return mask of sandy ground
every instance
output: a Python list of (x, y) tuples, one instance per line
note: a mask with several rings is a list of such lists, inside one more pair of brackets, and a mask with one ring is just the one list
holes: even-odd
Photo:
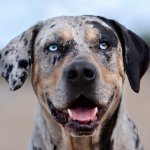
[[(34, 117), (35, 108), (35, 104), (37, 101), (36, 97), (32, 89), (30, 81), (28, 80), (23, 87), (19, 90), (15, 92), (10, 92), (6, 83), (2, 80), (0, 80), (0, 150), (25, 150), (29, 139), (32, 127), (32, 121)], [(141, 89), (140, 94), (136, 94), (132, 91), (127, 82), (126, 83), (125, 89), (125, 93), (124, 95), (127, 101), (127, 110), (128, 108), (130, 114), (137, 125), (141, 139), (144, 145), (146, 150), (150, 150), (150, 119), (148, 119), (150, 114), (150, 68), (149, 70), (142, 80)]]

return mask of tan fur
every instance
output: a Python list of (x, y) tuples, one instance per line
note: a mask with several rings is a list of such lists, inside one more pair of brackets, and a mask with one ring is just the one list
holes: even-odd
[(85, 39), (88, 41), (96, 41), (97, 39), (97, 33), (96, 29), (94, 29), (86, 28), (85, 31)]
[(61, 37), (62, 37), (64, 42), (66, 42), (72, 39), (73, 39), (73, 37), (70, 30), (68, 29), (60, 29), (60, 31), (58, 31), (58, 32), (60, 36)]
[[(4, 58), (0, 59), (0, 72), (4, 78), (8, 81), (11, 89), (15, 90), (22, 86), (32, 65), (32, 83), (35, 93), (38, 98), (37, 113), (29, 150), (101, 150), (102, 146), (111, 146), (110, 148), (114, 150), (135, 150), (135, 136), (137, 136), (136, 129), (129, 119), (125, 111), (122, 99), (122, 93), (125, 76), (125, 71), (123, 51), (119, 37), (112, 24), (112, 26), (98, 17), (92, 16), (81, 16), (77, 17), (60, 17), (54, 18), (38, 23), (20, 35), (9, 43), (7, 47), (2, 50), (0, 54)], [(88, 125), (93, 126), (89, 123), (96, 121), (98, 125), (86, 135), (84, 130), (80, 131), (75, 127), (77, 123), (83, 126), (84, 122), (80, 120), (75, 121), (68, 113), (68, 110), (73, 108), (68, 104), (77, 105), (73, 102), (83, 97), (88, 100), (88, 105), (92, 104), (92, 108), (98, 108), (99, 114), (95, 115), (96, 120), (88, 120)], [(70, 81), (65, 73), (75, 64), (82, 65), (84, 64), (84, 68), (91, 65), (94, 75), (90, 82), (82, 76), (78, 81)], [(113, 129), (112, 134), (103, 136), (103, 132), (112, 129), (105, 125), (112, 119), (116, 120), (109, 126)], [(100, 46), (101, 42), (105, 42), (105, 39), (109, 47), (103, 49)], [(56, 51), (52, 51), (49, 47), (55, 43), (57, 47)], [(106, 139), (109, 135), (110, 145), (105, 145), (105, 137)], [(139, 143), (138, 150), (142, 150), (142, 147)], [(70, 127), (70, 123), (74, 122), (73, 127)], [(82, 106), (74, 106), (78, 108)], [(104, 114), (100, 113), (104, 110)], [(118, 115), (114, 115), (116, 111)], [(115, 121), (116, 125), (112, 125)]]

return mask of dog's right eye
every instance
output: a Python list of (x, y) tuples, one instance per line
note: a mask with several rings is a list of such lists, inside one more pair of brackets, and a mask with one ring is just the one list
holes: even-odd
[(51, 44), (48, 46), (48, 50), (52, 52), (58, 51), (58, 49), (59, 49), (57, 44)]

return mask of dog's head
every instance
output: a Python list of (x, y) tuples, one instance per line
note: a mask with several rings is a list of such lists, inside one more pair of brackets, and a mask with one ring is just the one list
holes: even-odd
[(46, 113), (47, 117), (52, 118), (59, 123), (72, 135), (76, 136), (91, 135), (102, 125), (106, 118), (110, 118), (118, 107), (120, 100), (126, 71), (131, 87), (135, 92), (139, 92), (140, 82), (141, 78), (147, 69), (149, 62), (149, 49), (142, 39), (115, 21), (100, 17), (90, 16), (81, 16), (79, 17), (60, 17), (41, 22), (35, 25), (11, 41), (0, 53), (0, 72), (5, 79), (9, 84), (11, 90), (16, 90), (22, 86), (32, 65), (32, 81), (33, 87), (38, 98), (43, 111)]

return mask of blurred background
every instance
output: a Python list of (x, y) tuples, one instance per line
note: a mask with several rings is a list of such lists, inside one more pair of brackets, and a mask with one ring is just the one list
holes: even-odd
[[(0, 50), (13, 38), (21, 33), (32, 25), (41, 20), (47, 19), (52, 17), (66, 15), (72, 16), (79, 15), (98, 15), (117, 20), (131, 30), (143, 38), (150, 45), (150, 0), (83, 0), (77, 0), (73, 1), (67, 0), (57, 0), (53, 1), (47, 0), (25, 0), (12, 0), (14, 1), (6, 0), (0, 0)], [(15, 92), (10, 92), (8, 86), (2, 78), (0, 78), (0, 150), (25, 150), (29, 139), (32, 128), (32, 123), (34, 116), (35, 111), (35, 107), (37, 100), (32, 89), (30, 76), (26, 82), (21, 89)], [(148, 117), (150, 113), (150, 67), (148, 71), (143, 78), (141, 84), (141, 89), (139, 94), (135, 94), (131, 89), (128, 83), (128, 80), (126, 80), (126, 84), (124, 88), (124, 96), (126, 100), (126, 105), (130, 115), (133, 119), (137, 125), (141, 139), (144, 145), (146, 150), (150, 150), (150, 117)]]

